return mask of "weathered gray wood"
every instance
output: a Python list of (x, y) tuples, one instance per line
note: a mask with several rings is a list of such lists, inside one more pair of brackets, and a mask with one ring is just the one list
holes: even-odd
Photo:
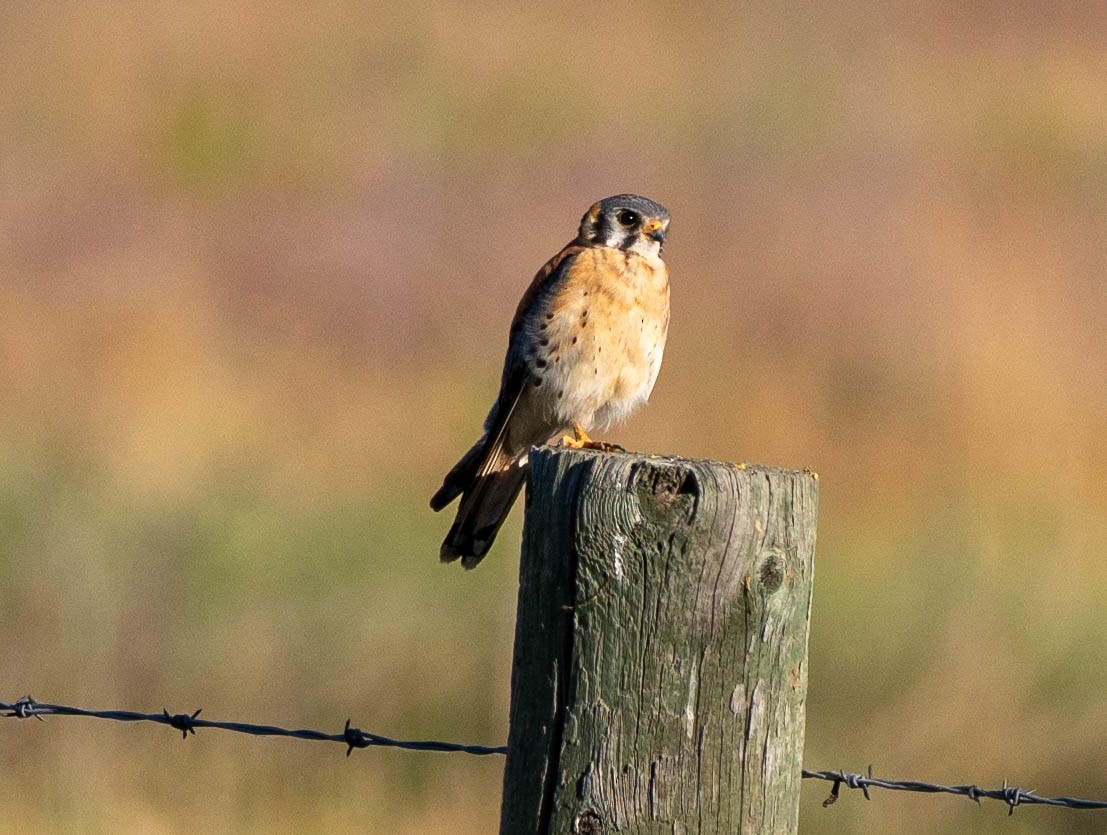
[(807, 644), (817, 507), (817, 477), (810, 473), (722, 463), (547, 447), (531, 451), (515, 644), (509, 740), (501, 823), (504, 835), (563, 833), (737, 833), (794, 832), (797, 825), (807, 677)]

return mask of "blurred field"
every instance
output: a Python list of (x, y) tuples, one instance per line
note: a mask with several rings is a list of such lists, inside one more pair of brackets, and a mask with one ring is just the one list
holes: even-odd
[[(450, 521), (425, 507), (441, 475), (472, 440), (495, 389), (513, 306), (535, 269), (566, 240), (593, 199), (631, 189), (672, 209), (673, 321), (666, 361), (649, 407), (616, 434), (627, 448), (818, 469), (822, 494), (811, 654), (806, 765), (947, 782), (1013, 783), (1045, 793), (1107, 798), (1107, 141), (1107, 12), (1098, 4), (837, 4), (805, 13), (773, 4), (625, 6), (330, 3), (116, 4), (10, 3), (0, 15), (0, 693), (89, 706), (203, 711), (207, 717), (337, 729), (348, 715), (367, 731), (497, 744), (505, 738), (519, 519), (475, 573), (438, 566), (437, 545)], [(159, 729), (62, 719), (0, 725), (0, 832), (486, 832), (498, 821), (501, 761), (371, 749), (344, 760), (338, 748), (205, 732), (183, 744)], [(913, 795), (848, 796), (824, 811), (825, 783), (804, 786), (803, 832), (1103, 832), (1096, 813), (1022, 808)]]

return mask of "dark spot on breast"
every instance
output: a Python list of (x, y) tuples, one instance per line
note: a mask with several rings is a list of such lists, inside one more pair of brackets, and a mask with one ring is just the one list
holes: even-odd
[(558, 399), (562, 399), (564, 394), (564, 390), (559, 390), (557, 395)]
[(548, 321), (553, 319), (555, 314), (552, 312), (547, 312), (545, 315), (546, 320)]
[(547, 362), (544, 358), (539, 358), (534, 361), (534, 365), (540, 369), (547, 367)]
[(550, 341), (548, 337), (543, 337), (539, 342), (539, 343), (542, 347), (546, 347), (548, 346)]
[(574, 336), (572, 339), (572, 344), (577, 344), (578, 338), (579, 337)]
[(543, 384), (543, 380), (540, 376), (534, 375), (536, 376), (532, 376), (532, 383), (535, 388), (539, 387)]
[(541, 331), (545, 331), (547, 328), (547, 323), (543, 322), (545, 323), (540, 324), (539, 329)]

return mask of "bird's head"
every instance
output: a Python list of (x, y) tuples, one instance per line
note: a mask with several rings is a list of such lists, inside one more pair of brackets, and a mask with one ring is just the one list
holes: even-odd
[(622, 194), (606, 198), (594, 204), (582, 218), (578, 240), (585, 244), (611, 247), (634, 252), (647, 257), (655, 257), (660, 254), (667, 232), (670, 216), (666, 208), (644, 197), (631, 194)]

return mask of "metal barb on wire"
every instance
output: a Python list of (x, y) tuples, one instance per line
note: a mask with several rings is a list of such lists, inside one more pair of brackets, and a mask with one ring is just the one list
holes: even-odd
[(802, 773), (803, 778), (824, 780), (833, 783), (830, 794), (823, 803), (824, 808), (837, 802), (840, 788), (843, 784), (849, 788), (861, 790), (866, 799), (871, 799), (868, 791), (870, 787), (899, 791), (927, 793), (944, 793), (964, 796), (978, 803), (984, 798), (1001, 800), (1008, 805), (1008, 815), (1012, 815), (1017, 806), (1037, 804), (1064, 807), (1075, 809), (1107, 809), (1107, 801), (1092, 800), (1069, 797), (1045, 797), (1037, 795), (1034, 791), (1026, 791), (1010, 785), (1004, 780), (1001, 789), (983, 789), (976, 785), (958, 785), (950, 786), (914, 780), (893, 780), (874, 777), (870, 764), (867, 775), (837, 771), (819, 771), (804, 769)]
[[(185, 740), (199, 728), (213, 728), (260, 736), (277, 736), (343, 743), (346, 747), (346, 757), (350, 756), (355, 748), (390, 747), (418, 751), (457, 752), (478, 755), (507, 754), (507, 746), (470, 745), (428, 740), (406, 741), (373, 734), (356, 727), (347, 718), (342, 733), (331, 734), (311, 729), (291, 730), (276, 726), (200, 719), (200, 708), (191, 713), (170, 714), (168, 710), (152, 714), (119, 710), (96, 710), (39, 702), (28, 695), (11, 703), (0, 701), (0, 718), (37, 719), (41, 721), (48, 715), (82, 716), (128, 722), (144, 721), (166, 725), (180, 731)], [(870, 764), (866, 774), (843, 771), (802, 770), (802, 778), (828, 781), (832, 783), (831, 793), (822, 804), (827, 807), (836, 803), (842, 785), (861, 791), (866, 800), (870, 800), (869, 788), (926, 793), (943, 793), (964, 796), (978, 803), (984, 798), (1004, 801), (1010, 816), (1018, 806), (1036, 804), (1081, 809), (1107, 809), (1107, 802), (1069, 797), (1044, 797), (1008, 784), (1006, 779), (1000, 789), (983, 789), (976, 785), (945, 785), (913, 780), (894, 780), (875, 777)]]
[(195, 720), (202, 709), (198, 709), (190, 715), (186, 714), (182, 714), (170, 715), (167, 709), (163, 709), (163, 714), (164, 718), (168, 724), (182, 732), (182, 739), (186, 739), (190, 733), (195, 735)]
[(30, 696), (25, 696), (13, 703), (0, 702), (0, 718), (5, 717), (23, 719), (33, 717), (41, 720), (48, 715), (82, 716), (128, 722), (145, 721), (167, 725), (181, 732), (183, 738), (196, 734), (197, 728), (213, 728), (260, 736), (279, 736), (311, 740), (338, 742), (347, 745), (347, 757), (355, 748), (390, 747), (421, 751), (458, 752), (476, 755), (506, 754), (506, 746), (495, 747), (434, 741), (412, 741), (398, 740), (370, 733), (352, 726), (349, 718), (342, 733), (332, 734), (310, 729), (290, 730), (275, 726), (199, 719), (200, 708), (192, 713), (170, 714), (166, 708), (160, 713), (149, 714), (131, 711), (111, 710), (91, 710), (63, 705), (38, 702)]

